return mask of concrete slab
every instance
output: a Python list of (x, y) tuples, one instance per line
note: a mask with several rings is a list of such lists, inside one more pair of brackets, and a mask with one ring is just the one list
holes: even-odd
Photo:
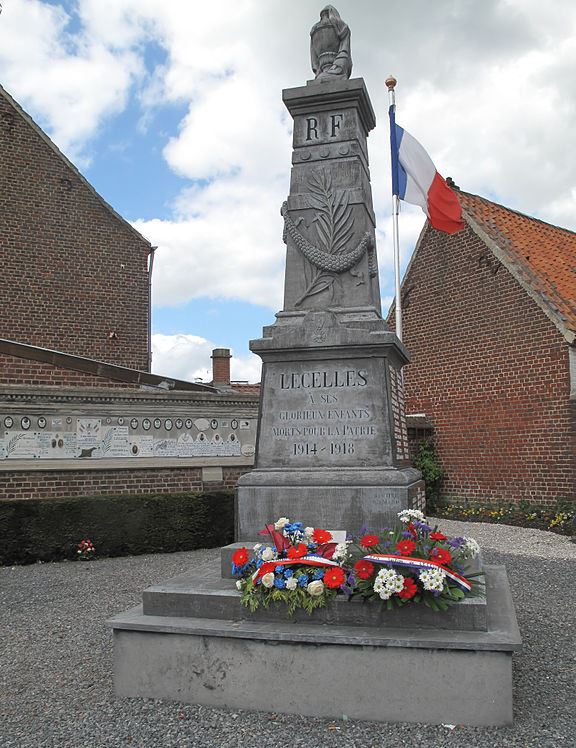
[(504, 725), (512, 722), (512, 653), (522, 646), (504, 567), (488, 567), (487, 631), (453, 631), (435, 628), (402, 628), (265, 621), (145, 615), (140, 606), (111, 620), (115, 642), (115, 687), (118, 695), (173, 699), (192, 703), (337, 718), (345, 714), (350, 718), (383, 721), (444, 722), (474, 725)]

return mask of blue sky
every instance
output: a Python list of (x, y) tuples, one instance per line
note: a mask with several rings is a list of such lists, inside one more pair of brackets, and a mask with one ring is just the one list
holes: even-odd
[[(291, 148), (291, 122), (281, 102), (281, 88), (303, 85), (310, 76), (308, 32), (323, 5), (303, 0), (224, 0), (211, 4), (179, 0), (4, 0), (0, 21), (0, 82), (27, 110), (105, 198), (121, 214), (158, 247), (153, 278), (154, 370), (177, 377), (208, 377), (212, 347), (232, 347), (234, 378), (258, 381), (259, 363), (247, 347), (281, 307), (284, 253), (279, 208), (288, 191)], [(369, 139), (383, 306), (385, 313), (393, 295), (386, 75), (393, 72), (399, 80), (397, 121), (425, 145), (443, 176), (453, 176), (460, 187), (569, 228), (576, 229), (576, 152), (572, 147), (576, 121), (576, 91), (572, 81), (576, 62), (576, 6), (568, 0), (556, 0), (554, 13), (537, 0), (410, 0), (341, 0), (336, 7), (352, 29), (353, 77), (365, 77), (379, 123)], [(420, 209), (404, 206), (400, 224), (402, 264), (406, 266), (424, 221)]]

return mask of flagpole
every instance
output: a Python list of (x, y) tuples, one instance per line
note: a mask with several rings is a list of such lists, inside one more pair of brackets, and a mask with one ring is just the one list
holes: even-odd
[[(402, 316), (401, 299), (400, 276), (400, 259), (398, 219), (400, 203), (396, 187), (396, 181), (393, 175), (392, 202), (393, 236), (394, 258), (395, 292), (395, 329), (397, 337), (402, 341)], [(389, 94), (390, 113), (395, 113), (395, 88), (397, 81), (391, 74), (385, 81)], [(395, 138), (391, 131), (391, 141), (394, 142)], [(394, 125), (393, 120), (391, 117), (391, 127)]]

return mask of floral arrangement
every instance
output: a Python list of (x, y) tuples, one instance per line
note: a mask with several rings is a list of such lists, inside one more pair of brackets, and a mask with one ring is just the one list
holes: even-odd
[(389, 609), (409, 603), (422, 603), (434, 610), (446, 610), (449, 606), (466, 598), (484, 595), (483, 586), (479, 579), (484, 573), (467, 571), (468, 562), (479, 554), (480, 549), (474, 538), (464, 537), (450, 538), (428, 523), (420, 510), (406, 509), (397, 514), (401, 523), (398, 527), (383, 529), (379, 535), (365, 534), (349, 548), (349, 559), (355, 579), (352, 596), (385, 601)]
[(90, 539), (84, 539), (80, 541), (77, 547), (77, 555), (80, 560), (92, 560), (95, 556), (95, 548)]
[(259, 533), (270, 537), (271, 545), (256, 544), (251, 555), (247, 548), (239, 548), (232, 556), (233, 575), (240, 577), (236, 583), (243, 604), (254, 611), (273, 602), (286, 603), (289, 616), (299, 607), (311, 612), (339, 594), (384, 602), (389, 609), (411, 603), (422, 603), (434, 610), (444, 610), (465, 598), (483, 595), (482, 572), (470, 573), (467, 569), (470, 560), (479, 554), (480, 550), (475, 540), (468, 537), (449, 538), (428, 523), (420, 510), (407, 509), (399, 513), (400, 524), (395, 528), (386, 528), (378, 534), (363, 534), (355, 541), (336, 542), (331, 531), (309, 527), (282, 517)]
[(289, 616), (299, 607), (310, 613), (316, 608), (322, 607), (346, 585), (346, 573), (341, 563), (346, 555), (347, 543), (335, 543), (332, 533), (320, 528), (304, 527), (301, 522), (292, 522), (284, 517), (265, 527), (259, 534), (269, 536), (271, 544), (255, 544), (252, 556), (246, 548), (240, 548), (232, 555), (232, 568), (234, 575), (241, 576), (235, 585), (242, 594), (241, 603), (254, 611), (261, 606), (267, 607), (272, 602), (282, 602), (287, 604)]

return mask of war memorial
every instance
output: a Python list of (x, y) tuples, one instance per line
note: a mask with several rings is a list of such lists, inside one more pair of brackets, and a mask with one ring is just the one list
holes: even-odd
[(111, 619), (115, 646), (115, 686), (118, 696), (144, 696), (217, 706), (355, 719), (500, 726), (512, 722), (512, 653), (522, 646), (505, 568), (484, 566), (486, 597), (467, 598), (443, 611), (417, 605), (393, 607), (338, 596), (310, 614), (299, 609), (290, 617), (279, 604), (253, 611), (243, 607), (230, 565), (234, 552), (258, 542), (261, 529), (283, 516), (344, 536), (391, 525), (402, 510), (424, 510), (424, 486), (419, 473), (409, 464), (402, 384), (402, 368), (409, 363), (409, 352), (382, 319), (367, 143), (376, 120), (363, 78), (351, 78), (350, 30), (334, 8), (327, 6), (311, 31), (311, 62), (315, 77), (305, 85), (284, 90), (282, 99), (294, 121), (290, 193), (282, 208), (286, 261), (283, 309), (250, 347), (264, 362), (254, 470), (241, 477), (237, 490), (236, 543), (221, 550), (221, 564), (207, 564), (144, 591), (142, 605)]

